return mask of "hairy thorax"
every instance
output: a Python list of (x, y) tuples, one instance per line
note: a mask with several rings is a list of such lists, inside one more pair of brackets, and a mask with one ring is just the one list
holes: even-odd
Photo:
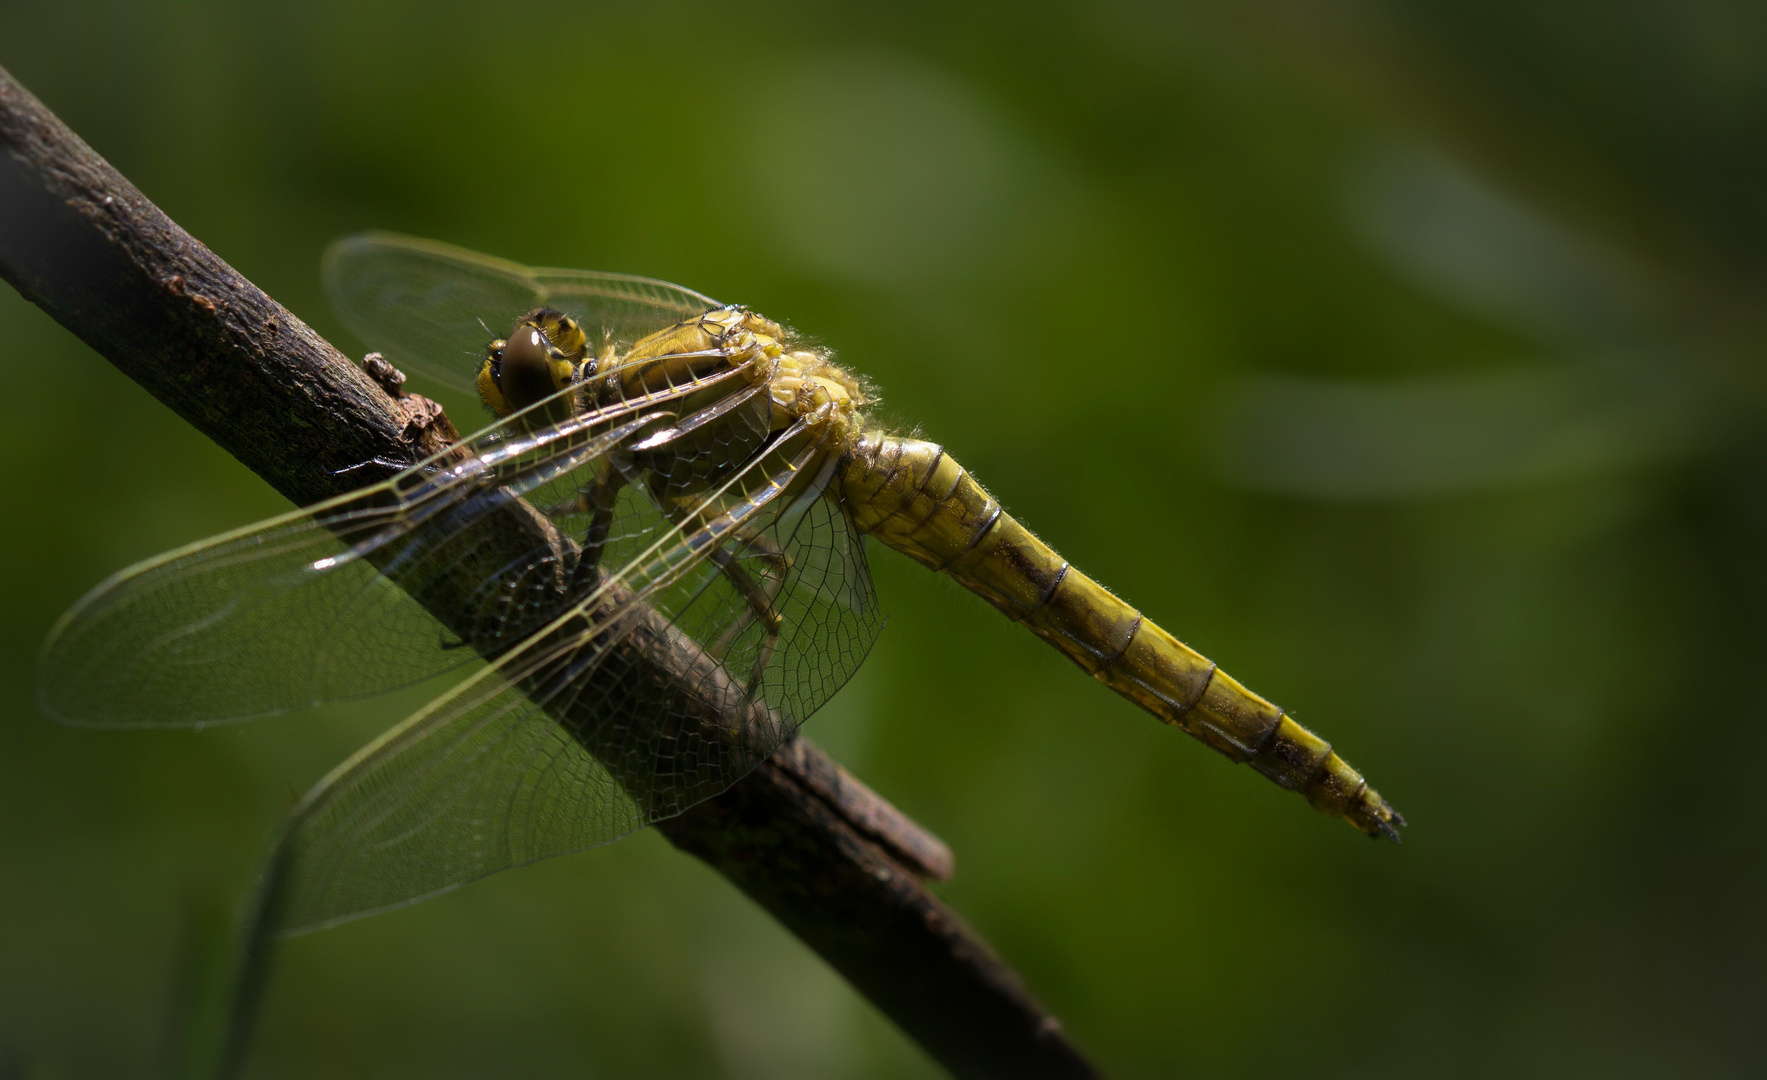
[(670, 405), (684, 425), (652, 453), (639, 452), (638, 461), (661, 485), (677, 493), (692, 490), (768, 450), (789, 451), (815, 441), (834, 457), (845, 454), (856, 440), (866, 396), (858, 380), (816, 348), (805, 347), (777, 323), (740, 307), (723, 307), (642, 339), (623, 355), (611, 358), (585, 381), (586, 405), (599, 406), (657, 393), (739, 369), (741, 374)]

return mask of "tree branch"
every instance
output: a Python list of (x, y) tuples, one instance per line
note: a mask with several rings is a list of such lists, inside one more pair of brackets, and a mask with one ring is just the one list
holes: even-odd
[[(360, 484), (361, 471), (339, 473), (364, 461), (415, 461), (458, 438), (439, 410), (421, 398), (391, 396), (338, 351), (171, 221), (0, 68), (0, 277), (295, 503), (306, 505)], [(658, 825), (673, 844), (712, 865), (807, 943), (938, 1061), (959, 1076), (1084, 1077), (1095, 1073), (987, 944), (926, 889), (917, 875), (942, 879), (952, 871), (949, 849), (804, 741), (797, 739), (729, 791)], [(531, 551), (532, 536), (516, 514), (489, 524), (509, 533), (509, 545)]]

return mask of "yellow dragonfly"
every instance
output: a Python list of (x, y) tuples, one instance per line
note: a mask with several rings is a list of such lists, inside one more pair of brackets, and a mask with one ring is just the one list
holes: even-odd
[(122, 727), (205, 726), (384, 692), (482, 661), (446, 693), (342, 763), (299, 803), (286, 831), (276, 929), (301, 930), (408, 903), (511, 866), (608, 842), (723, 791), (779, 748), (856, 670), (881, 627), (863, 540), (868, 536), (961, 583), (1135, 704), (1366, 833), (1394, 838), (1403, 820), (1329, 745), (1068, 563), (1023, 527), (940, 446), (867, 426), (871, 389), (818, 348), (762, 315), (659, 281), (615, 274), (533, 269), (434, 242), (375, 233), (338, 242), (324, 261), (328, 289), (351, 329), (399, 363), (477, 392), (498, 420), (447, 450), (417, 464), (366, 463), (392, 474), (355, 492), (150, 559), (98, 585), (53, 628), (40, 664), (40, 700), (49, 714), (72, 724)]

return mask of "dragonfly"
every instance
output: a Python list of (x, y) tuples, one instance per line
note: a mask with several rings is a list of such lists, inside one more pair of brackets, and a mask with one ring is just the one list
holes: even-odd
[(285, 889), (276, 928), (291, 933), (410, 903), (509, 867), (610, 842), (724, 791), (784, 745), (861, 664), (883, 624), (867, 563), (867, 538), (951, 577), (1132, 703), (1369, 835), (1397, 840), (1404, 819), (1327, 743), (1070, 564), (1016, 520), (941, 445), (870, 425), (875, 391), (818, 345), (760, 314), (663, 281), (609, 273), (531, 268), (437, 242), (371, 233), (334, 243), (322, 266), (328, 292), (349, 328), (398, 364), (478, 394), (496, 421), (424, 461), (379, 464), (388, 475), (353, 492), (147, 560), (96, 586), (54, 626), (39, 664), (39, 698), (47, 713), (69, 724), (114, 727), (201, 727), (375, 695), (455, 671), (452, 687), (331, 771), (291, 812), (283, 846)]

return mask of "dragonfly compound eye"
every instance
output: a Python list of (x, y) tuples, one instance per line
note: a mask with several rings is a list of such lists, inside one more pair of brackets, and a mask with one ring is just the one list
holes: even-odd
[(521, 410), (552, 395), (561, 386), (555, 379), (554, 364), (550, 342), (539, 326), (524, 322), (516, 327), (501, 352), (500, 361), (493, 376), (504, 399), (513, 410)]
[[(557, 310), (542, 308), (530, 312), (519, 320), (507, 340), (496, 344), (481, 373), (481, 394), (490, 408), (501, 416), (524, 409), (571, 385), (576, 375), (578, 362), (587, 351), (586, 338), (575, 321)], [(486, 389), (488, 381), (495, 395)]]

